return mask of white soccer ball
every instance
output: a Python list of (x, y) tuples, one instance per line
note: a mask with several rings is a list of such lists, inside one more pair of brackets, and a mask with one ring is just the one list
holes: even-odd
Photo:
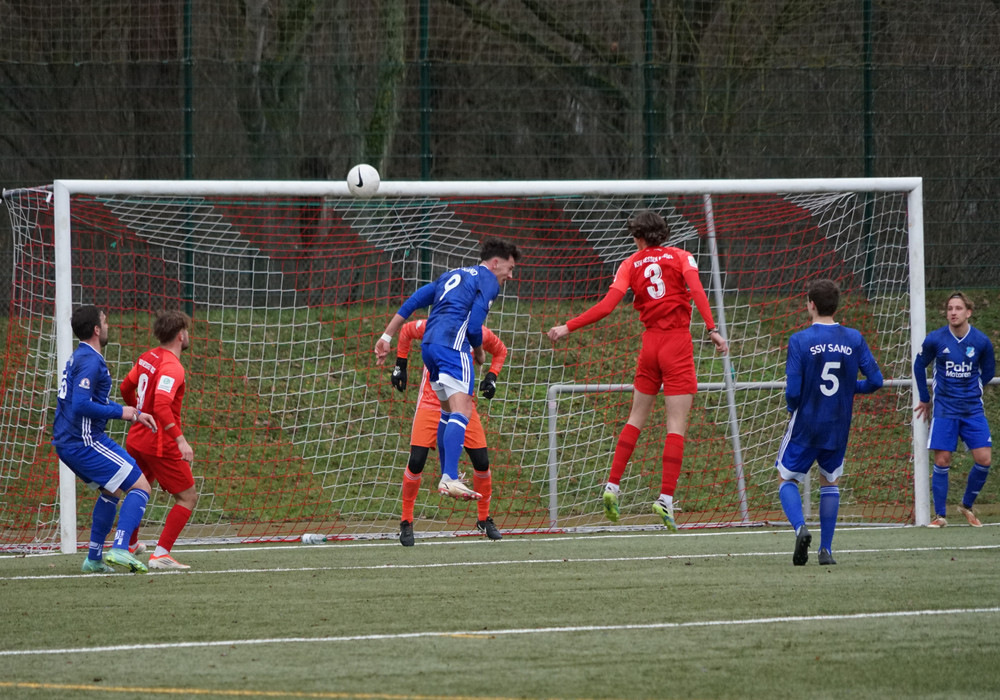
[(366, 198), (372, 197), (378, 190), (380, 183), (380, 176), (376, 169), (370, 165), (366, 164), (358, 164), (351, 168), (346, 179), (349, 190), (357, 197)]

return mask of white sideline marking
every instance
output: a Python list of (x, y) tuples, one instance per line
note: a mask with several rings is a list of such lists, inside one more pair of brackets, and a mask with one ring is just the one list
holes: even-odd
[[(784, 526), (779, 528), (727, 529), (692, 529), (674, 533), (663, 531), (648, 531), (633, 533), (591, 533), (575, 535), (545, 535), (517, 534), (504, 541), (504, 547), (542, 542), (561, 542), (600, 539), (627, 539), (657, 537), (679, 538), (684, 537), (741, 537), (783, 534), (790, 533), (790, 527)], [(185, 555), (238, 551), (242, 552), (280, 550), (301, 547), (312, 549), (323, 548), (366, 548), (399, 547), (396, 536), (388, 536), (384, 539), (373, 541), (342, 540), (316, 545), (301, 545), (294, 541), (254, 545), (235, 542), (228, 545), (211, 547), (195, 544), (178, 545), (174, 551)], [(417, 541), (422, 546), (493, 546), (496, 544), (477, 536), (445, 537), (421, 537), (418, 532)], [(843, 526), (838, 528), (838, 535), (842, 537), (853, 532), (887, 531), (902, 529), (916, 529), (911, 525), (890, 525), (886, 526)], [(0, 560), (7, 558), (27, 558), (61, 556), (60, 550), (29, 553), (10, 553), (0, 552)], [(984, 527), (999, 527), (1000, 523), (985, 523)], [(949, 527), (968, 527), (963, 524)], [(77, 553), (85, 554), (86, 550), (82, 549)]]
[[(746, 557), (787, 557), (789, 552), (783, 550), (771, 552), (742, 552), (606, 557), (562, 557), (539, 559), (473, 560), (437, 563), (406, 564), (392, 563), (384, 564), (307, 567), (281, 567), (202, 570), (151, 570), (146, 575), (126, 572), (85, 574), (81, 573), (41, 575), (7, 576), (0, 577), (0, 581), (77, 579), (106, 576), (165, 576), (228, 575), (232, 574), (336, 571), (405, 570), (517, 565), (628, 562), (639, 562)], [(1000, 545), (974, 545), (970, 546), (954, 546), (864, 549), (836, 549), (837, 554), (926, 552), (941, 551), (971, 551), (1000, 549)]]
[(558, 634), (568, 633), (674, 629), (757, 625), (781, 623), (799, 623), (881, 619), (930, 616), (1000, 613), (1000, 607), (982, 608), (931, 609), (912, 611), (888, 611), (873, 613), (772, 617), (738, 620), (717, 620), (636, 624), (501, 629), (489, 630), (462, 630), (446, 632), (418, 632), (387, 634), (349, 635), (308, 638), (302, 637), (270, 638), (148, 644), (119, 645), (83, 648), (41, 649), (0, 651), (0, 656), (99, 653), (120, 651), (159, 650), (167, 649), (302, 643), (328, 643), (454, 637), (487, 637), (513, 635)]

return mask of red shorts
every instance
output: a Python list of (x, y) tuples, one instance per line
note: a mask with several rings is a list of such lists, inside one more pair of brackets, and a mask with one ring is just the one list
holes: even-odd
[(664, 395), (671, 396), (693, 394), (697, 393), (697, 382), (693, 354), (693, 345), (690, 333), (687, 329), (668, 330), (648, 330), (644, 332), (633, 387), (640, 392), (649, 395), (656, 395), (662, 386)]
[(162, 488), (172, 495), (178, 494), (194, 486), (194, 479), (190, 463), (178, 457), (158, 457), (131, 450), (128, 452), (136, 461), (149, 483), (158, 482)]
[[(436, 448), (437, 442), (437, 432), (441, 414), (440, 409), (432, 409), (428, 410), (418, 409), (414, 416), (411, 434), (410, 444), (421, 447)], [(477, 411), (474, 408), (466, 430), (464, 447), (474, 449), (487, 447), (485, 434)]]

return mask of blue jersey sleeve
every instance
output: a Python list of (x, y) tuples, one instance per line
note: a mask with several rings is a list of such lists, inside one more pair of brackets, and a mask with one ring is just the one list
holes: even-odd
[(435, 296), (435, 283), (428, 283), (420, 288), (407, 299), (400, 308), (397, 313), (405, 319), (409, 317), (414, 311), (429, 306), (433, 303)]
[(786, 363), (786, 389), (785, 394), (788, 411), (792, 414), (798, 407), (801, 399), (802, 385), (802, 360), (797, 336), (793, 335), (789, 341)]
[(480, 275), (480, 287), (474, 299), (470, 315), (467, 336), (470, 345), (474, 348), (482, 345), (483, 339), (482, 326), (493, 302), (499, 293), (499, 286), (494, 275)]
[(995, 376), (995, 355), (993, 346), (987, 337), (983, 346), (981, 353), (980, 369), (981, 375), (981, 381), (984, 388)]
[(85, 359), (80, 365), (79, 369), (74, 377), (76, 384), (72, 393), (72, 414), (102, 421), (121, 418), (123, 414), (123, 406), (109, 400), (108, 396), (95, 396), (95, 392), (100, 390), (102, 376), (106, 373), (104, 367), (95, 361)]
[(864, 394), (873, 393), (883, 386), (884, 380), (879, 366), (868, 346), (862, 336), (860, 343), (861, 355), (859, 362), (859, 368), (865, 378), (857, 381), (855, 392)]
[(927, 382), (926, 369), (934, 362), (937, 352), (937, 348), (932, 338), (929, 334), (924, 340), (922, 344), (921, 350), (917, 355), (914, 361), (914, 376), (920, 401), (927, 404), (930, 400), (930, 396)]

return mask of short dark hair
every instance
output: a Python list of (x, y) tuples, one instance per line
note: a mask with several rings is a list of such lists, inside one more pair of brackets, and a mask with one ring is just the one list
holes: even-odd
[(74, 335), (81, 340), (88, 340), (93, 336), (95, 329), (100, 327), (101, 323), (100, 317), (101, 311), (98, 307), (91, 305), (85, 305), (77, 308), (73, 311), (71, 318), (71, 325)]
[(817, 311), (821, 316), (832, 316), (836, 311), (839, 305), (840, 288), (836, 282), (830, 279), (818, 279), (811, 282), (808, 286), (807, 294), (809, 300), (815, 304)]
[(627, 228), (631, 236), (645, 241), (650, 246), (660, 246), (668, 239), (670, 232), (668, 225), (659, 213), (649, 210), (643, 210), (634, 214), (628, 219)]
[(154, 321), (153, 328), (153, 332), (156, 338), (163, 344), (173, 341), (180, 331), (188, 329), (190, 325), (190, 317), (184, 312), (177, 310), (167, 310), (161, 312)]
[(505, 259), (513, 258), (515, 262), (520, 261), (521, 253), (517, 245), (510, 242), (495, 238), (489, 238), (482, 242), (480, 261), (485, 261), (495, 257)]
[(962, 300), (964, 304), (969, 311), (974, 311), (974, 305), (972, 300), (960, 291), (956, 291), (949, 296), (945, 302), (944, 307), (946, 312), (949, 302), (953, 299), (958, 299)]

